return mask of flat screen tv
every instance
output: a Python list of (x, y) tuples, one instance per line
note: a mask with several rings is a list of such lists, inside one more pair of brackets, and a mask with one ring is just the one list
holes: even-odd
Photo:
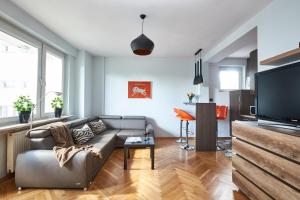
[(262, 120), (273, 121), (283, 123), (288, 125), (292, 125), (299, 126), (300, 124), (300, 62), (298, 63), (290, 64), (285, 66), (276, 68), (266, 71), (260, 72), (255, 74), (256, 88), (256, 110), (257, 118)]

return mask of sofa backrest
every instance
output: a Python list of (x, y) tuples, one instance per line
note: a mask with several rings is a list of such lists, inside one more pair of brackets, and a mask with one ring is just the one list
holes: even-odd
[(122, 116), (114, 115), (103, 115), (99, 116), (99, 117), (109, 129), (121, 129), (122, 125)]
[[(38, 127), (33, 129), (27, 136), (30, 140), (30, 146), (31, 150), (41, 149), (46, 150), (52, 150), (55, 145), (55, 143), (53, 139), (49, 130), (42, 130), (44, 129), (48, 126), (46, 125), (44, 126)], [(65, 124), (69, 129), (71, 134), (72, 129), (76, 128), (80, 128), (85, 124), (91, 121), (94, 121), (100, 119), (97, 117), (93, 117), (95, 118), (89, 118), (77, 119), (66, 122)]]
[[(146, 118), (143, 116), (120, 116), (105, 115), (98, 117), (78, 119), (66, 122), (65, 124), (69, 129), (71, 135), (72, 130), (75, 128), (80, 128), (85, 124), (92, 121), (96, 121), (100, 119), (106, 124), (109, 129), (136, 129), (145, 130), (146, 128)], [(48, 126), (46, 125), (44, 126), (38, 127), (31, 131), (27, 136), (30, 140), (30, 148), (33, 150), (39, 149), (48, 150), (52, 150), (55, 145), (54, 141), (49, 130), (43, 130)]]
[(106, 124), (106, 126), (110, 129), (138, 129), (145, 130), (146, 126), (146, 120), (145, 116), (125, 116), (107, 115), (102, 115), (98, 117)]
[(123, 116), (122, 121), (122, 129), (138, 129), (145, 130), (146, 126), (146, 118), (143, 116)]

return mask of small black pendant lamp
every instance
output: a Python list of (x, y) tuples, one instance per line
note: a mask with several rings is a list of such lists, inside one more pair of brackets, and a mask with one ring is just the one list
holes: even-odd
[(141, 14), (140, 17), (142, 20), (142, 34), (135, 39), (131, 42), (131, 48), (134, 54), (142, 56), (150, 55), (151, 54), (154, 47), (154, 43), (145, 35), (143, 33), (143, 28), (144, 20), (146, 17), (146, 15), (145, 14)]
[[(194, 86), (195, 85), (203, 83), (202, 67), (202, 60), (201, 53), (202, 49), (199, 49), (195, 54), (195, 76), (193, 82)], [(200, 63), (199, 61), (200, 59)]]

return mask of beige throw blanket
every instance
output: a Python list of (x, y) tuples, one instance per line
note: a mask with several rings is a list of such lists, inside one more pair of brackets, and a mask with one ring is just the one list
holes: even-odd
[(101, 158), (101, 154), (100, 150), (92, 145), (75, 145), (71, 136), (69, 133), (69, 129), (61, 122), (57, 122), (57, 123), (50, 124), (50, 131), (53, 138), (57, 146), (53, 147), (53, 149), (56, 155), (56, 157), (59, 163), (60, 167), (63, 167), (65, 163), (66, 163), (77, 153), (81, 151), (88, 151), (95, 155), (96, 156), (100, 156)]
[(76, 154), (81, 151), (87, 151), (91, 153), (96, 156), (102, 157), (101, 154), (100, 150), (92, 145), (75, 145), (72, 138), (71, 134), (69, 133), (69, 129), (65, 126), (63, 122), (57, 122), (55, 123), (49, 124), (47, 128), (43, 129), (46, 130), (50, 130), (50, 132), (53, 138), (56, 145), (56, 146), (53, 147), (53, 150), (59, 163), (60, 167), (62, 167)]

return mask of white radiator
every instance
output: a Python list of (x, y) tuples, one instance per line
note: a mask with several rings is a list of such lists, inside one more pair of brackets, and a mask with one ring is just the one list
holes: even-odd
[(27, 131), (20, 131), (22, 132), (11, 133), (13, 134), (8, 134), (7, 139), (7, 172), (9, 173), (13, 173), (15, 169), (16, 161), (16, 159), (18, 154), (30, 149), (30, 143), (29, 139), (25, 136), (26, 132)]

